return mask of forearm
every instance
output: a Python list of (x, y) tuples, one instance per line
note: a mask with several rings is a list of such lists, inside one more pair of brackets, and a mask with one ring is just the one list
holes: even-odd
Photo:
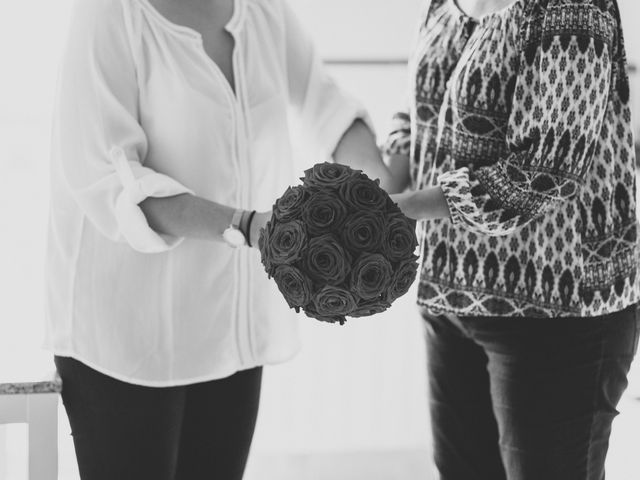
[(393, 154), (387, 157), (386, 165), (391, 175), (391, 180), (386, 191), (391, 194), (400, 193), (404, 192), (409, 187), (411, 179), (410, 178), (410, 159), (409, 155)]
[[(151, 228), (157, 232), (176, 236), (224, 242), (223, 233), (231, 223), (235, 208), (223, 205), (193, 195), (185, 194), (163, 198), (148, 198), (140, 204), (142, 210)], [(256, 212), (252, 217), (247, 213), (243, 218), (240, 226), (252, 247), (257, 247), (260, 231), (270, 219), (272, 211)]]
[(216, 241), (223, 241), (222, 232), (230, 225), (233, 214), (234, 208), (226, 206), (189, 194), (161, 198), (149, 197), (139, 205), (146, 217), (150, 227), (157, 232), (180, 237), (195, 238)]
[(347, 165), (354, 169), (361, 170), (372, 179), (380, 179), (381, 183), (381, 187), (388, 191), (392, 181), (392, 177), (390, 172), (384, 163), (373, 133), (363, 120), (357, 119), (344, 134), (337, 146), (333, 154), (333, 158), (336, 163)]
[(392, 200), (397, 203), (399, 207), (406, 216), (415, 220), (429, 220), (443, 218), (448, 218), (450, 215), (447, 203), (441, 188), (439, 187), (429, 187), (424, 189), (420, 190), (391, 195)]

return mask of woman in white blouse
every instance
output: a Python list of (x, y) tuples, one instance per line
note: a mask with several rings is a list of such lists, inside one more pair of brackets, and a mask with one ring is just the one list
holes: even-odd
[(255, 244), (273, 203), (301, 172), (291, 158), (288, 124), (289, 107), (326, 155), (388, 181), (388, 176), (360, 106), (340, 90), (326, 74), (310, 42), (283, 0), (76, 0), (61, 71), (54, 123), (51, 174), (51, 209), (48, 256), (48, 343), (64, 383), (63, 398), (72, 429), (82, 479), (242, 478), (259, 403), (261, 365), (288, 360), (297, 351), (296, 320), (262, 270)]

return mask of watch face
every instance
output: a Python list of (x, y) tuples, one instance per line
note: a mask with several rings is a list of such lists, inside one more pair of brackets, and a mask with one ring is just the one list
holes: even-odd
[(225, 240), (229, 245), (233, 247), (237, 247), (242, 246), (246, 244), (246, 240), (243, 233), (240, 230), (230, 227), (223, 232), (223, 236)]

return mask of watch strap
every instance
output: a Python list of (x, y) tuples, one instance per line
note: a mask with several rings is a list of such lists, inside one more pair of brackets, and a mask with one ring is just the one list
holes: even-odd
[(241, 224), (241, 229), (247, 241), (247, 245), (252, 248), (251, 239), (251, 226), (253, 218), (257, 211), (253, 210), (250, 212), (244, 212), (247, 214), (243, 216)]

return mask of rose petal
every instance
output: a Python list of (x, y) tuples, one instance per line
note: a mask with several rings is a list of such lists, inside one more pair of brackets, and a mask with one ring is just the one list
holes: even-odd
[(369, 300), (382, 297), (386, 292), (392, 279), (393, 271), (391, 264), (385, 257), (379, 254), (363, 254), (357, 261), (353, 267), (350, 278), (350, 287), (356, 296), (365, 300)]

